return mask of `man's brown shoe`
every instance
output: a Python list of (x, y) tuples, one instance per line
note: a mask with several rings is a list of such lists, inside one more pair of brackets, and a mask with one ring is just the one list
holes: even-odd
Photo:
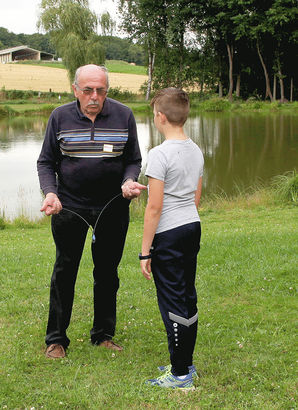
[(46, 349), (45, 356), (48, 358), (54, 359), (59, 358), (64, 358), (66, 355), (65, 350), (63, 346), (59, 344), (50, 344)]
[(104, 341), (98, 345), (101, 346), (102, 346), (115, 351), (122, 351), (123, 349), (120, 345), (116, 344), (113, 340), (106, 340)]

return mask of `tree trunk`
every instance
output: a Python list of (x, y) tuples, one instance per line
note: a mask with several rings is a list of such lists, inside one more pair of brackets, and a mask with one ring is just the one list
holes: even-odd
[(152, 79), (154, 68), (155, 57), (155, 53), (152, 53), (149, 47), (148, 53), (149, 57), (148, 72), (148, 79), (146, 95), (146, 101), (148, 101), (150, 97), (151, 90), (152, 84)]
[(273, 101), (276, 101), (276, 74), (274, 74), (273, 85)]
[(293, 78), (292, 76), (290, 83), (290, 102), (293, 102)]
[(205, 79), (204, 81), (204, 76), (203, 74), (201, 81), (200, 89), (200, 93), (202, 94), (204, 90), (204, 83)]
[(231, 46), (228, 44), (227, 43), (227, 48), (229, 60), (229, 88), (228, 97), (229, 101), (232, 101), (233, 97), (232, 95), (233, 91), (233, 46)]
[(266, 84), (266, 88), (265, 99), (269, 96), (271, 102), (273, 99), (271, 91), (269, 78), (266, 66), (262, 57), (259, 46), (258, 41), (257, 43), (257, 51), (263, 68), (265, 77)]
[(218, 86), (219, 90), (218, 94), (219, 98), (222, 98), (223, 96), (223, 86), (221, 80), (219, 80)]
[(280, 91), (280, 100), (282, 103), (285, 102), (284, 89), (283, 76), (281, 72), (281, 70), (280, 68), (278, 73), (279, 75)]
[(236, 97), (240, 97), (240, 84), (241, 78), (240, 74), (237, 75), (236, 90)]
[(180, 30), (179, 43), (179, 52), (180, 58), (179, 71), (179, 75), (178, 79), (177, 84), (179, 88), (182, 88), (182, 81), (184, 66), (184, 30)]

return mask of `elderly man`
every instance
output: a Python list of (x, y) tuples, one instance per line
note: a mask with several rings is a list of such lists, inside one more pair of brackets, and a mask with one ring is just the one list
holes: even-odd
[(51, 281), (49, 315), (46, 336), (46, 358), (63, 358), (70, 342), (66, 333), (71, 317), (77, 273), (89, 225), (94, 227), (96, 239), (92, 244), (94, 290), (94, 322), (90, 333), (92, 344), (102, 346), (114, 350), (121, 351), (122, 347), (113, 342), (116, 323), (116, 296), (119, 285), (117, 270), (122, 254), (129, 221), (129, 207), (130, 199), (139, 196), (144, 186), (136, 182), (140, 171), (141, 157), (137, 137), (136, 123), (131, 110), (122, 104), (107, 97), (108, 87), (108, 74), (105, 66), (87, 65), (77, 69), (74, 83), (72, 87), (77, 100), (57, 108), (50, 116), (41, 152), (37, 162), (40, 185), (45, 197), (41, 210), (47, 215), (52, 215), (52, 232), (56, 247), (56, 258)]

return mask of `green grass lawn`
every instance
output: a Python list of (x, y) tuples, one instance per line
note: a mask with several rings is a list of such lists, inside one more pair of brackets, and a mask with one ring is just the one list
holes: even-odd
[[(147, 68), (144, 66), (131, 65), (131, 64), (125, 61), (119, 60), (106, 60), (105, 65), (110, 73), (115, 73), (138, 74), (143, 75), (147, 75)], [(46, 61), (35, 61), (33, 60), (31, 61), (18, 62), (18, 64), (24, 64), (44, 66), (54, 68), (60, 68), (65, 69), (64, 63), (55, 61), (54, 62)]]
[(105, 65), (107, 68), (109, 72), (114, 73), (137, 74), (142, 75), (147, 75), (147, 69), (145, 66), (131, 65), (131, 64), (124, 61), (118, 60), (106, 60)]
[(118, 320), (115, 341), (124, 346), (124, 351), (119, 354), (92, 346), (89, 341), (89, 331), (92, 325), (92, 267), (90, 253), (90, 235), (87, 241), (77, 281), (72, 320), (68, 332), (71, 342), (66, 359), (53, 361), (44, 357), (44, 336), (48, 311), (49, 285), (54, 257), (54, 248), (48, 223), (35, 227), (11, 225), (0, 231), (0, 305), (1, 315), (0, 408), (15, 409), (59, 409), (146, 409), (294, 409), (296, 374), (295, 333), (294, 329), (297, 307), (295, 296), (295, 278), (297, 274), (297, 233), (298, 227), (297, 208), (293, 205), (255, 206), (251, 208), (215, 209), (201, 210), (202, 240), (198, 263), (197, 285), (199, 318), (198, 335), (194, 358), (199, 375), (195, 382), (196, 391), (187, 393), (144, 386), (145, 379), (158, 375), (157, 366), (169, 363), (166, 336), (157, 306), (154, 283), (142, 277), (137, 256), (141, 246), (142, 220), (132, 217), (125, 250), (119, 271), (120, 285), (118, 300)]
[(31, 103), (29, 102), (25, 104), (17, 104), (11, 103), (5, 105), (15, 112), (19, 114), (30, 114), (43, 112), (47, 112), (51, 113), (52, 110), (62, 104), (58, 103), (54, 104), (56, 103), (51, 104), (45, 103)]

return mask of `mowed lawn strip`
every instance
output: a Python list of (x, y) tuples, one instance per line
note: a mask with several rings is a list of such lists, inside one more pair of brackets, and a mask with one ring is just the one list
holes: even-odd
[(180, 391), (162, 390), (144, 385), (145, 379), (158, 375), (157, 366), (169, 363), (166, 337), (158, 309), (153, 281), (146, 281), (141, 275), (137, 256), (141, 246), (142, 221), (135, 218), (131, 222), (124, 254), (119, 271), (120, 285), (118, 300), (118, 320), (115, 341), (124, 346), (124, 351), (119, 354), (92, 346), (89, 341), (89, 331), (92, 325), (92, 267), (90, 251), (90, 234), (87, 241), (77, 281), (73, 313), (68, 333), (71, 342), (67, 357), (62, 360), (51, 361), (44, 358), (44, 336), (48, 311), (49, 285), (55, 251), (49, 225), (41, 225), (36, 228), (20, 228), (8, 227), (0, 232), (0, 255), (1, 363), (0, 406), (9, 409), (21, 408), (118, 409), (169, 409), (199, 409), (203, 408), (234, 409), (288, 409), (295, 408), (295, 322), (296, 315), (295, 280), (297, 273), (297, 206), (260, 207), (252, 209), (236, 209), (202, 211), (202, 242), (198, 260), (197, 288), (199, 317), (197, 341), (194, 360), (200, 377), (195, 380), (196, 391), (186, 394)]

